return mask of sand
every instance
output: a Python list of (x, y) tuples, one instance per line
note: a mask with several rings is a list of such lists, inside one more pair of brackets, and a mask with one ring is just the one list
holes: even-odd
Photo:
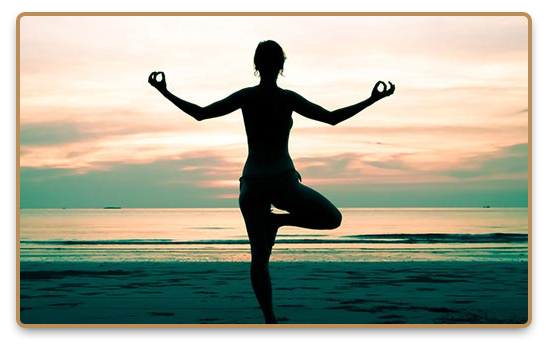
[[(272, 262), (271, 266), (276, 310), (281, 324), (349, 324), (356, 325), (401, 324), (453, 324), (460, 325), (479, 324), (524, 325), (528, 319), (528, 261), (516, 262), (417, 261), (411, 262)], [(79, 262), (21, 262), (20, 277), (20, 322), (26, 325), (53, 324), (186, 324), (261, 324), (263, 320), (252, 291), (248, 275), (249, 265), (243, 262), (123, 262), (117, 263)]]

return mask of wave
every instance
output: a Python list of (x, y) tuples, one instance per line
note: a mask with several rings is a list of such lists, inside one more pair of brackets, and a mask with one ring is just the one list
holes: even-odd
[[(368, 243), (381, 244), (437, 244), (444, 243), (449, 244), (508, 243), (528, 243), (528, 234), (504, 233), (472, 234), (447, 234), (429, 233), (427, 234), (377, 234), (355, 235), (345, 236), (341, 238), (284, 238), (281, 234), (275, 243), (296, 244), (364, 244)], [(249, 240), (230, 239), (181, 241), (168, 239), (130, 239), (108, 240), (57, 240), (21, 240), (20, 244), (29, 245), (60, 245), (64, 246), (77, 245), (221, 245), (229, 245), (248, 244)]]
[(512, 233), (497, 233), (475, 234), (447, 234), (429, 233), (427, 234), (392, 234), (370, 235), (358, 235), (344, 236), (348, 238), (355, 238), (365, 240), (372, 242), (379, 241), (391, 243), (393, 242), (400, 243), (418, 244), (421, 243), (524, 243), (528, 242), (528, 234)]

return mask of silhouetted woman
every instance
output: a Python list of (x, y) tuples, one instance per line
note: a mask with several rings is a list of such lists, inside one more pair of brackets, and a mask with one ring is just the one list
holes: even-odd
[[(328, 200), (317, 192), (301, 183), (301, 177), (296, 170), (288, 150), (288, 141), (292, 123), (292, 112), (294, 111), (308, 118), (329, 124), (335, 125), (353, 116), (377, 101), (394, 93), (395, 87), (389, 81), (390, 89), (381, 81), (376, 83), (370, 97), (360, 103), (333, 111), (329, 111), (307, 100), (295, 92), (277, 87), (277, 76), (283, 72), (285, 55), (280, 45), (273, 41), (264, 41), (258, 45), (254, 57), (255, 71), (260, 77), (259, 85), (242, 89), (224, 99), (205, 107), (201, 107), (181, 99), (171, 93), (167, 89), (164, 72), (153, 72), (149, 77), (149, 83), (181, 110), (199, 121), (226, 115), (238, 109), (242, 109), (248, 144), (248, 156), (240, 180), (240, 190), (239, 203), (244, 219), (251, 247), (251, 281), (255, 294), (265, 318), (265, 323), (277, 323), (273, 308), (271, 282), (269, 272), (269, 260), (278, 228), (286, 225), (314, 229), (334, 229), (340, 226), (342, 218), (340, 211)], [(271, 212), (271, 205), (288, 212), (284, 214), (275, 214)]]

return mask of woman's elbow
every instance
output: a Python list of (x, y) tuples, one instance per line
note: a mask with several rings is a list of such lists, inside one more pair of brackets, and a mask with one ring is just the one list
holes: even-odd
[(197, 111), (190, 115), (196, 120), (200, 122), (208, 118), (207, 113), (205, 111), (202, 110), (198, 111)]
[(332, 126), (336, 126), (336, 125), (341, 122), (339, 120), (334, 118), (329, 118), (331, 119), (328, 119), (327, 123)]
[(324, 118), (326, 123), (332, 126), (334, 126), (341, 122), (339, 114), (338, 115), (337, 111), (328, 111), (327, 114), (324, 114)]

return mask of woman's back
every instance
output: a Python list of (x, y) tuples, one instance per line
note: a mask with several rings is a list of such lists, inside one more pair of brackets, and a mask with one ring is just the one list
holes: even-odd
[(292, 108), (289, 101), (289, 92), (276, 86), (267, 86), (259, 85), (245, 90), (245, 95), (242, 109), (248, 144), (248, 158), (243, 171), (243, 175), (274, 175), (294, 168), (288, 149), (288, 142), (290, 130), (292, 126)]

